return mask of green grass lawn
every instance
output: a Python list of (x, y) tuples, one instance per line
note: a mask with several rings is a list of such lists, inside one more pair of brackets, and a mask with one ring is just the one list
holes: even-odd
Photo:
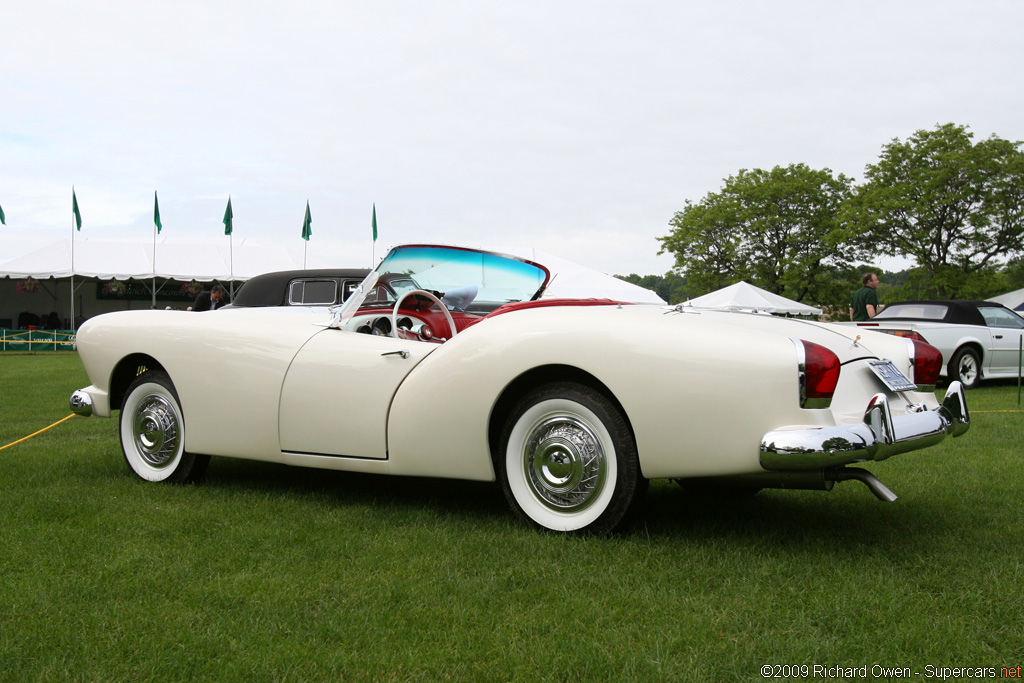
[[(732, 681), (759, 680), (763, 664), (908, 667), (925, 681), (926, 667), (1009, 667), (1024, 664), (1024, 466), (1024, 414), (1016, 411), (1017, 385), (1007, 383), (968, 392), (974, 425), (964, 438), (869, 466), (901, 499), (883, 504), (857, 482), (839, 484), (833, 492), (769, 491), (742, 501), (690, 497), (671, 482), (654, 481), (642, 517), (631, 531), (606, 539), (569, 538), (532, 531), (517, 521), (494, 484), (363, 476), (215, 458), (199, 486), (155, 485), (134, 478), (122, 459), (114, 420), (77, 417), (0, 453), (0, 681), (175, 681), (179, 680), (330, 681)], [(67, 395), (89, 383), (75, 353), (54, 352), (31, 355), (0, 354), (0, 447), (68, 416)]]

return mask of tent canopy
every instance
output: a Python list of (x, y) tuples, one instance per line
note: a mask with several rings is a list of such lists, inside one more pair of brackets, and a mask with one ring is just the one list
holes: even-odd
[(541, 299), (564, 298), (605, 298), (622, 302), (666, 305), (665, 301), (653, 291), (581, 265), (539, 249), (514, 247), (501, 250), (505, 253), (536, 262), (548, 268), (553, 278), (548, 287), (542, 295)]
[[(285, 248), (235, 244), (232, 250), (225, 246), (164, 243), (157, 245), (155, 267), (153, 246), (144, 244), (79, 240), (74, 242), (74, 268), (72, 273), (72, 241), (64, 238), (22, 256), (0, 263), (0, 277), (48, 279), (74, 276), (110, 280), (147, 279), (154, 277), (163, 279), (209, 281), (247, 280), (265, 272), (303, 269), (302, 255), (294, 256)], [(649, 290), (540, 250), (517, 248), (504, 251), (540, 263), (548, 268), (554, 278), (541, 298), (604, 298), (633, 303), (666, 304), (657, 294)], [(347, 267), (353, 264), (339, 263), (334, 267)]]
[(1024, 310), (1024, 288), (1016, 290), (994, 297), (988, 299), (988, 301), (999, 303), (1013, 310), (1019, 311)]
[(241, 244), (233, 247), (189, 244), (159, 244), (156, 250), (156, 264), (152, 245), (79, 240), (74, 243), (74, 267), (72, 272), (72, 241), (66, 239), (54, 242), (22, 256), (0, 263), (0, 277), (45, 279), (75, 276), (114, 280), (160, 278), (178, 280), (245, 280), (265, 272), (302, 268), (284, 248), (263, 247)]
[(683, 305), (718, 310), (743, 310), (796, 315), (821, 315), (821, 309), (794, 301), (742, 281), (686, 302)]

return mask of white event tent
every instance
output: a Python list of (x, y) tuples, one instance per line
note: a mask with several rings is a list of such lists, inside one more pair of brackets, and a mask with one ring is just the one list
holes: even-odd
[(1019, 311), (1024, 310), (1024, 288), (989, 298), (988, 301), (1001, 304), (1013, 310)]
[[(281, 247), (266, 247), (244, 244), (226, 246), (162, 243), (155, 252), (150, 244), (112, 242), (64, 239), (56, 241), (14, 258), (0, 263), (0, 320), (7, 320), (10, 327), (23, 310), (42, 317), (55, 310), (66, 316), (71, 309), (71, 291), (75, 291), (75, 318), (88, 317), (113, 310), (136, 307), (147, 308), (165, 292), (179, 290), (180, 283), (218, 281), (225, 284), (244, 281), (261, 273), (303, 268), (303, 256)], [(509, 249), (503, 251), (546, 265), (554, 276), (543, 298), (604, 298), (633, 303), (666, 304), (655, 292), (542, 251), (533, 249)], [(103, 282), (133, 280), (152, 294), (155, 279), (158, 293), (145, 300), (102, 300), (98, 292)], [(24, 293), (18, 287), (29, 278), (39, 281), (38, 291)], [(336, 267), (349, 267), (353, 264), (337, 263)], [(176, 302), (182, 307), (189, 302)]]
[(161, 244), (157, 250), (155, 266), (153, 246), (144, 244), (78, 240), (74, 243), (73, 268), (71, 239), (56, 241), (22, 256), (0, 263), (0, 277), (41, 279), (75, 277), (117, 280), (158, 278), (199, 282), (245, 280), (263, 272), (303, 268), (284, 248), (263, 247), (240, 244), (233, 247), (189, 244)]
[(821, 315), (821, 309), (794, 301), (744, 282), (739, 282), (708, 294), (684, 302), (683, 306), (721, 310), (751, 311), (795, 315)]
[(654, 292), (610, 275), (594, 270), (539, 249), (516, 247), (511, 247), (500, 251), (528, 260), (534, 261), (548, 268), (553, 278), (540, 298), (605, 298), (629, 303), (666, 305), (665, 301)]
[[(69, 315), (61, 324), (71, 328), (70, 311), (79, 319), (131, 306), (148, 308), (159, 299), (165, 299), (168, 292), (180, 291), (180, 283), (220, 281), (227, 286), (265, 272), (303, 268), (302, 260), (285, 249), (241, 244), (220, 246), (191, 244), (160, 244), (155, 255), (152, 244), (128, 243), (64, 239), (47, 244), (16, 257), (0, 263), (0, 319), (9, 327), (25, 313), (43, 317), (59, 311), (58, 318)], [(138, 282), (149, 293), (140, 300), (101, 300), (98, 291), (101, 282), (113, 280)], [(31, 291), (25, 291), (25, 282), (30, 278), (36, 281)]]

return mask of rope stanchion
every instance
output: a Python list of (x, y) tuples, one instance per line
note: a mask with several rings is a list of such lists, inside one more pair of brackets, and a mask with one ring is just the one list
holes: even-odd
[(55, 423), (23, 438), (13, 442), (4, 446), (0, 446), (0, 451), (23, 442), (36, 436), (68, 420), (76, 416), (75, 414), (71, 414)]

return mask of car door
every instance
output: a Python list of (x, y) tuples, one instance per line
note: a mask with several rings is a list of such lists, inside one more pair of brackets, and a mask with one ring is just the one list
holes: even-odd
[(1024, 332), (1024, 319), (1009, 310), (993, 307), (981, 307), (980, 309), (992, 334), (992, 356), (990, 365), (992, 373), (1007, 374), (1014, 374), (1018, 371), (1021, 339)]
[(311, 338), (296, 355), (289, 368), (282, 387), (279, 412), (279, 429), (282, 451), (301, 454), (383, 459), (387, 457), (387, 419), (392, 399), (398, 387), (412, 369), (439, 345), (427, 342), (409, 341), (336, 329), (326, 329)]

